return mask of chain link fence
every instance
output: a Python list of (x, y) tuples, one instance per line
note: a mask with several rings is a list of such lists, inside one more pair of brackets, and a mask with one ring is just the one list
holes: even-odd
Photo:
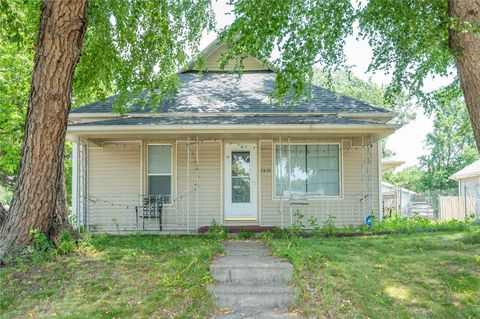
[(458, 187), (450, 189), (428, 191), (417, 193), (413, 192), (404, 188), (388, 184), (383, 189), (383, 198), (384, 216), (389, 216), (395, 213), (404, 217), (413, 217), (417, 216), (446, 221), (453, 220), (480, 219), (480, 182), (475, 181), (473, 182), (460, 182)]

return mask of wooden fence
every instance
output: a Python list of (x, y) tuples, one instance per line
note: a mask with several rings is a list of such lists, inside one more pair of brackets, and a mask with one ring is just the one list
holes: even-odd
[(476, 203), (475, 198), (462, 196), (439, 196), (439, 220), (450, 220), (454, 219), (459, 220), (464, 220), (472, 214), (475, 214), (476, 210)]

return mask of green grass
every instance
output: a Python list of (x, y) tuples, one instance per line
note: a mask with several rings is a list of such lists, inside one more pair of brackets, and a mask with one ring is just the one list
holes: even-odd
[(300, 287), (302, 292), (295, 310), (301, 313), (307, 318), (480, 318), (480, 243), (467, 244), (462, 241), (465, 232), (450, 232), (448, 233), (426, 233), (365, 237), (343, 238), (300, 238), (273, 240), (270, 241), (276, 254), (289, 259), (296, 269), (296, 282)]
[(71, 255), (58, 257), (54, 260), (37, 265), (21, 263), (0, 269), (0, 318), (165, 318), (208, 318), (214, 308), (205, 288), (210, 281), (209, 265), (214, 254), (220, 252), (219, 240), (205, 238), (187, 237), (137, 236), (123, 237), (101, 236), (92, 238), (87, 245)]

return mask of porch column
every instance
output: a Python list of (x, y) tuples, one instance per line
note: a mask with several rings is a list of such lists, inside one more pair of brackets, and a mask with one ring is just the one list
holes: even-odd
[(79, 228), (80, 226), (80, 220), (78, 194), (78, 166), (79, 163), (78, 158), (78, 139), (72, 141), (72, 192), (71, 196), (72, 196), (71, 200), (72, 206), (72, 213), (76, 218), (76, 227)]

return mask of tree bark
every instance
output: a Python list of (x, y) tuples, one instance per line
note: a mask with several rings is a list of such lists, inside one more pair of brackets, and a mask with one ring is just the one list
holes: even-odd
[(0, 202), (0, 226), (1, 226), (6, 218), (7, 214), (7, 211), (3, 205), (4, 204)]
[(55, 245), (58, 244), (59, 235), (62, 230), (70, 233), (74, 239), (78, 239), (79, 237), (78, 233), (74, 229), (72, 225), (69, 220), (68, 209), (67, 193), (66, 189), (65, 170), (64, 160), (62, 160), (61, 170), (60, 175), (60, 183), (57, 196), (55, 209), (51, 220), (47, 234), (50, 239)]
[(63, 165), (66, 130), (71, 101), (71, 95), (73, 75), (80, 56), (87, 23), (87, 12), (88, 0), (45, 0), (42, 10), (38, 39), (36, 48), (23, 147), (19, 172), (10, 211), (5, 221), (0, 227), (0, 260), (8, 253), (27, 244), (30, 240), (29, 231), (34, 228), (48, 235), (55, 233), (52, 228), (61, 227), (67, 219), (67, 209), (64, 197)]
[[(461, 86), (469, 113), (476, 141), (477, 147), (480, 151), (480, 34), (472, 32), (463, 32), (455, 28), (449, 29), (449, 40), (450, 46), (455, 55), (455, 62)], [(480, 24), (480, 1), (474, 0), (449, 0), (449, 13), (450, 17), (456, 20), (468, 22), (478, 27)]]

